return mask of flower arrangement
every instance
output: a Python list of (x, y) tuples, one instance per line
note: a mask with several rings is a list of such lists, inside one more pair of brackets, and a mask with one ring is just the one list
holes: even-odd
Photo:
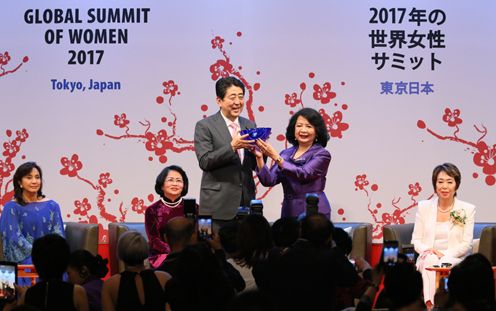
[(450, 218), (454, 225), (465, 225), (467, 217), (464, 209), (459, 209), (461, 210), (452, 210), (450, 213)]

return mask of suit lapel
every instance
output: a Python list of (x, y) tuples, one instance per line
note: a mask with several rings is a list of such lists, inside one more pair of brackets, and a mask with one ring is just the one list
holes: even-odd
[(220, 109), (218, 113), (214, 115), (213, 124), (214, 127), (218, 132), (222, 138), (222, 140), (230, 142), (232, 139), (230, 132), (223, 117), (222, 116), (220, 111)]
[(243, 130), (247, 129), (249, 128), (248, 123), (249, 122), (245, 121), (247, 120), (241, 117), (238, 117), (239, 122), (240, 126), (240, 129)]

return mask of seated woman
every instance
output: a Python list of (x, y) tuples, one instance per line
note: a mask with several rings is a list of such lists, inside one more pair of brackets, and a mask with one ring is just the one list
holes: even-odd
[[(281, 217), (296, 217), (305, 212), (307, 193), (315, 193), (319, 196), (318, 211), (330, 218), (330, 204), (324, 192), (328, 168), (332, 157), (326, 147), (329, 137), (325, 123), (319, 112), (310, 108), (304, 108), (292, 115), (286, 130), (286, 138), (293, 146), (278, 153), (270, 144), (258, 138), (257, 145), (260, 151), (255, 150), (259, 180), (265, 186), (272, 186), (281, 183), (283, 187), (284, 197), (282, 208)], [(263, 155), (270, 157), (276, 163), (269, 169), (264, 163)]]
[(93, 256), (88, 250), (77, 250), (71, 254), (69, 265), (67, 271), (68, 278), (70, 283), (83, 286), (86, 291), (90, 311), (97, 311), (102, 310), (101, 305), (101, 295), (103, 283), (101, 279), (107, 274), (108, 270), (107, 266), (108, 260), (103, 258), (99, 255)]
[(31, 252), (34, 241), (38, 238), (51, 233), (58, 234), (64, 237), (64, 228), (59, 205), (55, 201), (47, 199), (42, 192), (43, 181), (41, 168), (34, 162), (26, 162), (18, 167), (13, 177), (14, 195), (13, 201), (7, 202), (4, 207), (0, 220), (0, 231), (3, 241), (3, 252), (5, 260), (15, 262), (22, 264), (31, 264)]
[(412, 239), (415, 249), (419, 255), (416, 266), (422, 274), (425, 305), (432, 306), (434, 301), (435, 287), (435, 272), (426, 270), (426, 268), (445, 263), (455, 265), (468, 255), (472, 247), (474, 224), (475, 206), (457, 199), (456, 195), (461, 181), (461, 175), (456, 165), (445, 163), (434, 168), (432, 175), (432, 183), (437, 196), (429, 200), (419, 201)]
[(168, 273), (161, 271), (155, 271), (145, 268), (144, 261), (148, 256), (148, 245), (144, 237), (139, 233), (135, 231), (126, 231), (119, 239), (117, 246), (117, 256), (125, 263), (125, 269), (122, 273), (114, 275), (104, 282), (102, 292), (102, 309), (108, 311), (117, 310), (121, 311), (150, 310), (165, 310), (165, 299), (164, 288), (170, 277)]
[(145, 217), (145, 226), (149, 242), (150, 253), (149, 256), (149, 261), (152, 268), (157, 268), (164, 261), (166, 257), (171, 251), (169, 245), (164, 241), (163, 236), (165, 232), (165, 227), (168, 221), (173, 218), (179, 216), (184, 216), (184, 203), (182, 199), (188, 192), (188, 178), (184, 170), (180, 166), (172, 165), (163, 169), (156, 179), (155, 188), (156, 193), (162, 198), (146, 208)]
[(35, 285), (27, 289), (24, 296), (21, 296), (20, 302), (38, 309), (39, 310), (72, 310), (85, 311), (89, 310), (85, 289), (79, 285), (74, 285), (63, 281), (63, 275), (67, 268), (70, 256), (70, 249), (65, 239), (59, 235), (55, 234), (48, 234), (34, 241), (32, 249), (32, 257), (33, 263), (40, 277), (40, 281)]

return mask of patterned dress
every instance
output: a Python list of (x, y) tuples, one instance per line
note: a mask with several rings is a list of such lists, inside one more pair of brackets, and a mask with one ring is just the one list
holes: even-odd
[(58, 234), (64, 237), (64, 228), (60, 208), (58, 204), (52, 200), (29, 203), (23, 206), (14, 201), (10, 201), (4, 206), (0, 220), (0, 231), (3, 243), (3, 252), (5, 260), (15, 262), (22, 264), (32, 264), (31, 257), (31, 251), (34, 240), (47, 234)]
[(150, 250), (149, 261), (153, 268), (157, 268), (165, 259), (170, 252), (171, 251), (169, 245), (164, 241), (163, 236), (167, 222), (171, 219), (178, 216), (184, 216), (184, 203), (182, 199), (173, 203), (167, 202), (166, 204), (162, 199), (154, 203), (147, 208), (145, 214), (145, 226), (148, 237)]

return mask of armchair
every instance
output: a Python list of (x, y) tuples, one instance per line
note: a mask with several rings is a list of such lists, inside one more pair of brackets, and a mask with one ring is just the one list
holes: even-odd
[(129, 222), (127, 223), (111, 223), (108, 225), (109, 243), (109, 255), (110, 271), (112, 275), (122, 272), (124, 269), (124, 263), (118, 259), (117, 254), (117, 243), (121, 235), (127, 231), (131, 230), (140, 232), (144, 236), (147, 241), (148, 239), (145, 228), (145, 224), (143, 223), (134, 222), (134, 223)]
[(357, 223), (349, 222), (351, 223), (341, 222), (333, 223), (335, 227), (338, 227), (346, 230), (350, 227), (350, 236), (352, 239), (352, 250), (350, 254), (353, 257), (360, 257), (364, 258), (367, 262), (371, 262), (372, 246), (372, 232), (373, 228), (371, 223)]

